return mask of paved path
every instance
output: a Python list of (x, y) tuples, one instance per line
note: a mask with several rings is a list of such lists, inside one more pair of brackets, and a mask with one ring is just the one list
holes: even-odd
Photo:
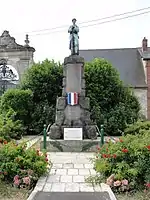
[[(38, 182), (31, 196), (35, 195), (37, 191), (50, 192), (96, 192), (107, 191), (108, 189), (109, 188), (102, 189), (101, 185), (98, 185), (93, 187), (92, 184), (86, 184), (85, 179), (91, 175), (96, 175), (96, 173), (94, 169), (93, 170), (93, 165), (90, 160), (90, 159), (94, 157), (93, 153), (73, 153), (57, 152), (55, 153), (48, 153), (49, 158), (53, 164), (53, 165), (47, 177), (41, 177)], [(28, 200), (32, 199), (33, 198), (29, 198)]]

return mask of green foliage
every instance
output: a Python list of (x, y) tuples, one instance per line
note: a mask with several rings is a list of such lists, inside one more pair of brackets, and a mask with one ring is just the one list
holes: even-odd
[(33, 108), (33, 98), (32, 91), (30, 90), (12, 89), (9, 89), (2, 95), (1, 100), (1, 113), (5, 113), (9, 111), (11, 107), (15, 112), (14, 120), (20, 120), (23, 124), (25, 128), (28, 128), (31, 122), (31, 115)]
[(118, 185), (121, 186), (121, 181), (126, 180), (128, 181), (127, 187), (131, 189), (136, 189), (139, 187), (144, 187), (145, 182), (146, 183), (150, 183), (150, 139), (149, 134), (150, 136), (150, 131), (145, 131), (144, 133), (135, 135), (129, 135), (122, 137), (114, 143), (115, 142), (109, 141), (109, 142), (104, 144), (104, 145), (100, 150), (99, 146), (95, 160), (94, 158), (94, 163), (96, 171), (103, 175), (107, 181), (108, 182), (107, 178), (114, 174), (114, 178), (113, 182), (109, 183), (112, 188), (114, 188), (116, 181), (120, 184)]
[(30, 89), (33, 93), (33, 101), (36, 103), (43, 102), (47, 101), (50, 102), (50, 105), (55, 105), (56, 103), (56, 97), (61, 95), (62, 83), (62, 66), (58, 63), (56, 63), (53, 61), (46, 60), (41, 63), (34, 64), (31, 68), (28, 69), (26, 73), (22, 82), (21, 87), (23, 89)]
[[(120, 132), (124, 130), (127, 126), (127, 125), (137, 121), (139, 114), (140, 107), (138, 101), (129, 88), (125, 87), (120, 79), (119, 75), (116, 69), (112, 67), (112, 65), (106, 61), (102, 59), (96, 59), (89, 63), (86, 63), (85, 67), (85, 71), (86, 91), (87, 95), (90, 99), (91, 113), (91, 119), (97, 123), (98, 127), (102, 124), (104, 124), (105, 132), (110, 135), (120, 135)], [(7, 110), (10, 106), (16, 113), (16, 119), (23, 121), (23, 125), (26, 127), (28, 134), (32, 130), (36, 133), (40, 133), (43, 128), (43, 124), (51, 124), (54, 122), (56, 101), (57, 96), (61, 96), (63, 72), (63, 69), (60, 63), (56, 63), (53, 61), (46, 60), (41, 63), (34, 64), (31, 68), (28, 69), (25, 74), (22, 82), (20, 86), (20, 89), (7, 91), (2, 97), (2, 110)]]
[(3, 138), (8, 140), (13, 139), (20, 139), (23, 133), (23, 128), (22, 123), (18, 120), (13, 121), (15, 120), (12, 119), (14, 115), (15, 117), (15, 112), (11, 109), (9, 109), (7, 113), (6, 114), (6, 115), (1, 114), (0, 117), (0, 137), (4, 137)]
[(103, 59), (94, 59), (92, 62), (86, 63), (85, 70), (86, 89), (87, 95), (90, 99), (91, 109), (93, 112), (92, 117), (94, 121), (96, 121), (97, 125), (104, 124), (105, 126), (105, 131), (110, 135), (120, 135), (120, 131), (122, 131), (126, 128), (127, 124), (130, 124), (137, 120), (139, 116), (140, 105), (136, 97), (133, 95), (131, 90), (123, 85), (123, 84), (116, 69), (112, 67), (112, 65)]
[(14, 185), (18, 187), (22, 187), (27, 186), (31, 187), (34, 182), (38, 180), (38, 178), (46, 173), (49, 165), (47, 156), (45, 152), (41, 153), (38, 151), (34, 149), (27, 149), (26, 151), (26, 144), (22, 143), (18, 145), (17, 144), (13, 142), (8, 142), (10, 143), (1, 144), (0, 149), (0, 179), (3, 181), (7, 181), (11, 183), (14, 182)]
[(43, 125), (45, 124), (49, 125), (47, 124), (54, 122), (55, 111), (55, 107), (52, 105), (51, 107), (49, 103), (48, 105), (48, 102), (41, 102), (37, 104), (36, 103), (33, 111), (33, 112), (31, 116), (32, 120), (30, 124), (30, 129), (35, 131), (33, 132), (36, 133), (41, 133), (39, 132), (43, 130)]
[(124, 135), (129, 134), (135, 135), (133, 134), (138, 134), (146, 130), (150, 130), (150, 121), (143, 121), (145, 122), (141, 121), (137, 121), (136, 123), (130, 125), (126, 128), (124, 132), (126, 134)]
[(34, 64), (32, 67), (27, 70), (24, 77), (20, 87), (23, 89), (31, 90), (33, 94), (33, 100), (32, 102), (33, 106), (30, 124), (30, 128), (34, 130), (34, 131), (38, 133), (42, 131), (43, 127), (43, 124), (50, 124), (54, 122), (55, 110), (56, 100), (57, 96), (61, 96), (62, 82), (62, 76), (63, 78), (62, 70), (62, 66), (58, 63), (53, 62), (55, 61), (50, 61), (46, 60), (41, 63)]

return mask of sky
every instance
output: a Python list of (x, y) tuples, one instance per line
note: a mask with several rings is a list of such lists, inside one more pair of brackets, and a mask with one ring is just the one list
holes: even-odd
[[(36, 50), (34, 57), (35, 62), (41, 61), (47, 58), (62, 62), (64, 58), (70, 54), (69, 47), (69, 41), (68, 28), (72, 23), (72, 18), (77, 18), (77, 25), (82, 22), (94, 20), (142, 8), (149, 7), (150, 5), (150, 0), (104, 0), (106, 1), (98, 0), (48, 0), (0, 0), (1, 9), (0, 14), (0, 35), (5, 30), (9, 31), (11, 36), (15, 37), (17, 43), (24, 45), (25, 35), (29, 33), (30, 46), (33, 46)], [(140, 47), (143, 37), (145, 37), (150, 40), (150, 29), (149, 25), (150, 19), (150, 13), (143, 15), (123, 20), (96, 25), (97, 26), (81, 27), (84, 25), (79, 25), (80, 30), (79, 34), (80, 40), (79, 38), (80, 49), (94, 49), (117, 48)], [(64, 28), (58, 29), (52, 29), (61, 26), (65, 26)], [(39, 30), (51, 29), (46, 31), (39, 31)], [(91, 24), (90, 22), (85, 25)]]

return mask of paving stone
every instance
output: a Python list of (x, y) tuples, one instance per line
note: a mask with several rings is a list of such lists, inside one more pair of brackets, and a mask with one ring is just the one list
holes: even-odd
[(90, 173), (89, 169), (79, 169), (79, 175), (90, 175)]
[(52, 183), (46, 183), (43, 189), (44, 192), (50, 192), (51, 191)]
[(79, 183), (66, 183), (65, 190), (65, 192), (79, 192)]
[(74, 164), (74, 168), (80, 169), (84, 168), (84, 165), (82, 164)]
[(93, 169), (93, 164), (84, 164), (84, 167), (87, 169)]
[(45, 182), (47, 178), (45, 175), (44, 177), (40, 177), (40, 178), (37, 183), (41, 184), (39, 183), (44, 182)]
[(67, 174), (70, 175), (78, 175), (79, 171), (78, 173), (78, 169), (68, 169)]
[(63, 163), (63, 168), (66, 169), (68, 169), (73, 168), (73, 164), (71, 163), (65, 163), (64, 165)]
[(60, 182), (60, 175), (51, 175), (49, 176), (48, 177), (47, 182), (52, 183), (56, 183)]
[(49, 173), (49, 174), (54, 175), (56, 174), (56, 169), (51, 169)]
[(52, 185), (51, 192), (64, 192), (65, 190), (65, 183), (53, 183)]
[(93, 187), (95, 192), (101, 192), (102, 190), (101, 186), (100, 185), (96, 185)]
[(53, 164), (52, 168), (57, 169), (63, 168), (61, 167), (64, 165), (61, 164)]
[(93, 186), (91, 186), (85, 183), (80, 183), (80, 191), (83, 192), (94, 192), (94, 190)]
[(44, 184), (40, 185), (36, 185), (36, 188), (35, 186), (34, 191), (42, 191), (44, 186)]
[(64, 182), (67, 183), (72, 182), (72, 176), (66, 175), (62, 176), (61, 175), (60, 182)]
[(67, 173), (67, 169), (57, 169), (56, 174), (59, 175), (66, 175)]
[(77, 164), (89, 164), (91, 162), (89, 160), (83, 157), (80, 157), (76, 159), (75, 162)]
[(78, 176), (73, 176), (73, 182), (78, 183), (84, 183), (85, 181), (85, 177), (84, 176), (76, 175)]
[(68, 163), (66, 164), (70, 163), (74, 163), (74, 162), (73, 158), (69, 157), (65, 158), (63, 157), (62, 159), (62, 156), (58, 156), (60, 157), (57, 157), (53, 160), (51, 161), (56, 164), (62, 163), (63, 164), (64, 164)]
[(56, 152), (55, 155), (58, 156), (62, 156), (62, 153), (64, 157), (71, 156), (73, 156), (73, 153), (71, 152), (62, 152), (64, 153), (60, 152)]
[(93, 169), (89, 169), (90, 171), (91, 176), (92, 175), (96, 175), (96, 171)]

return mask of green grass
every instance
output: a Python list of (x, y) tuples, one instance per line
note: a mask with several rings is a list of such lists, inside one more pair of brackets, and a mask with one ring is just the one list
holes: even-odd
[(150, 191), (145, 193), (143, 192), (138, 192), (131, 196), (124, 194), (119, 195), (115, 195), (117, 199), (118, 200), (150, 200)]
[(11, 185), (0, 182), (0, 200), (26, 200), (28, 197), (29, 192), (27, 190), (19, 189), (12, 187)]

